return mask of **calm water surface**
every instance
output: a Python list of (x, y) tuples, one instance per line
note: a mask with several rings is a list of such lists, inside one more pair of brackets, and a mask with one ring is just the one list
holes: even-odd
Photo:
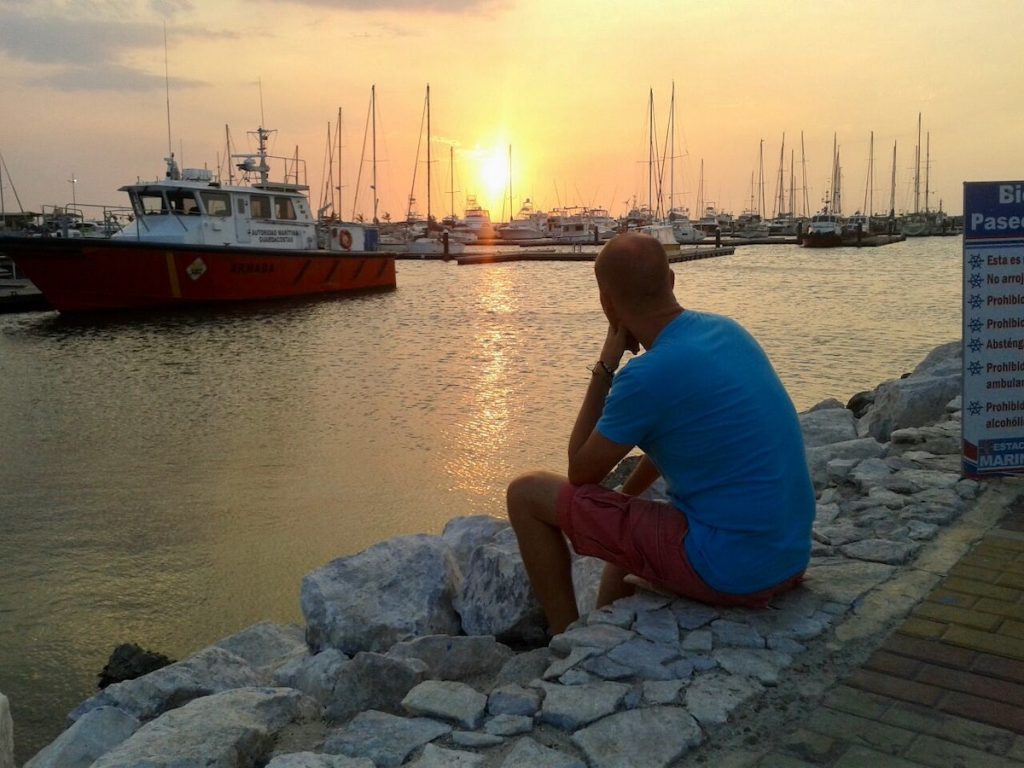
[[(96, 675), (116, 643), (132, 641), (178, 658), (258, 620), (299, 621), (298, 590), (304, 572), (398, 533), (438, 532), (453, 515), (503, 513), (503, 488), (515, 473), (534, 467), (563, 468), (566, 440), (605, 332), (589, 264), (547, 263), (460, 267), (432, 262), (401, 262), (397, 292), (346, 299), (73, 321), (51, 313), (0, 316), (0, 690), (12, 700), (19, 757), (25, 759), (61, 729), (64, 714), (92, 691)], [(677, 293), (685, 306), (728, 314), (743, 322), (764, 345), (800, 410), (830, 396), (842, 399), (910, 369), (930, 348), (960, 336), (960, 239), (929, 238), (875, 249), (810, 251), (791, 246), (741, 247), (734, 256), (676, 265)]]

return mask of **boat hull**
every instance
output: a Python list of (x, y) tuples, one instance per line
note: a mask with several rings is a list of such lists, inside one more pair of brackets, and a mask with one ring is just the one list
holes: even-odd
[(836, 232), (819, 233), (817, 232), (807, 232), (802, 235), (801, 246), (809, 248), (828, 248), (843, 246), (843, 239), (840, 233)]
[(272, 299), (394, 288), (396, 284), (394, 256), (386, 253), (364, 252), (304, 251), (163, 244), (118, 239), (106, 240), (35, 238), (0, 238), (0, 252), (10, 257), (59, 312), (70, 313)]

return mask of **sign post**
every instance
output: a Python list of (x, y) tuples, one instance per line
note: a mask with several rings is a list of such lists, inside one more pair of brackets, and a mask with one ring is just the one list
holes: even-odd
[(964, 186), (963, 311), (962, 465), (964, 474), (969, 477), (1024, 474), (1024, 182), (967, 182)]

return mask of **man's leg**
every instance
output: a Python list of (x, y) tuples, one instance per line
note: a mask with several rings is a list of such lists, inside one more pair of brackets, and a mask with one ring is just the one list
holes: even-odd
[(551, 633), (559, 633), (578, 618), (578, 613), (571, 575), (571, 559), (568, 547), (557, 520), (556, 507), (559, 492), (567, 481), (565, 477), (546, 472), (534, 472), (517, 477), (507, 488), (507, 505), (509, 518), (515, 531), (528, 576), (534, 591), (545, 612)]
[(635, 586), (625, 581), (625, 577), (631, 573), (627, 570), (611, 563), (605, 563), (596, 602), (596, 607), (600, 608), (610, 604), (616, 600), (634, 594)]

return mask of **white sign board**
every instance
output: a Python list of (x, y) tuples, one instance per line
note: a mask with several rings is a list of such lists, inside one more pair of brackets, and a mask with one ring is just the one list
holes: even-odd
[(962, 444), (964, 474), (971, 477), (1024, 474), (1024, 182), (969, 182), (965, 184), (964, 209), (963, 288), (963, 335)]

